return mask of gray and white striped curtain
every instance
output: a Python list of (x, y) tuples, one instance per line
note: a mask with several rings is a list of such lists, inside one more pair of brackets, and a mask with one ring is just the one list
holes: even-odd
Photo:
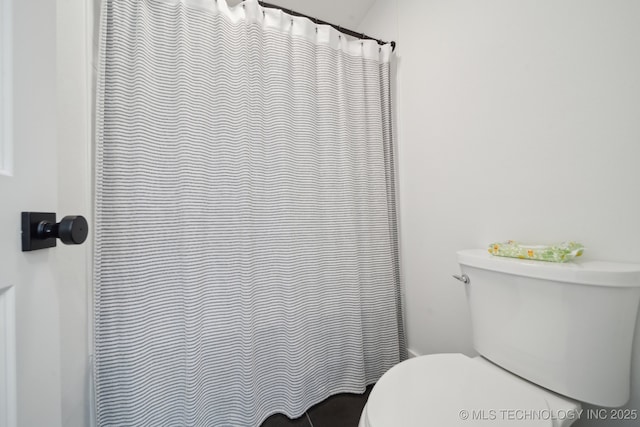
[(333, 29), (271, 9), (262, 9), (255, 0), (231, 8), (222, 0), (106, 0), (102, 15), (97, 117), (95, 287), (95, 407), (98, 426), (256, 426), (276, 411), (297, 418), (309, 407), (338, 392), (361, 392), (404, 356), (399, 283), (390, 99), (390, 47), (346, 39)]

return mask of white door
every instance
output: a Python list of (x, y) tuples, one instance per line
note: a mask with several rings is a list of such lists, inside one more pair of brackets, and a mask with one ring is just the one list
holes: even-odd
[[(78, 165), (68, 165), (77, 158), (61, 158), (70, 148), (60, 149), (59, 134), (78, 132), (73, 121), (64, 120), (65, 112), (74, 108), (63, 104), (76, 101), (60, 91), (57, 59), (60, 55), (60, 46), (56, 46), (57, 32), (57, 5), (55, 0), (0, 0), (0, 171), (0, 346), (0, 427), (53, 427), (75, 424), (66, 421), (73, 411), (71, 407), (86, 404), (86, 400), (78, 402), (80, 395), (87, 396), (87, 348), (78, 349), (77, 342), (86, 343), (87, 318), (85, 300), (82, 314), (72, 314), (75, 318), (69, 319), (69, 282), (65, 281), (73, 264), (80, 252), (86, 257), (87, 246), (66, 246), (58, 242), (58, 247), (29, 252), (21, 252), (21, 211), (56, 212), (58, 220), (69, 214), (87, 215), (87, 212), (60, 211), (67, 203), (61, 201), (76, 189), (66, 187)], [(71, 330), (74, 336), (70, 338), (68, 324), (82, 322), (79, 328), (86, 336), (76, 338), (78, 331)], [(85, 264), (76, 266), (84, 282), (87, 268)], [(87, 194), (77, 194), (84, 204)], [(85, 286), (80, 297), (87, 298)], [(82, 181), (87, 176), (76, 176)]]

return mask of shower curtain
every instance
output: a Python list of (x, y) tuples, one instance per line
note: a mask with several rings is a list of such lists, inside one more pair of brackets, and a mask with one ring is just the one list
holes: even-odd
[(390, 92), (390, 46), (369, 41), (349, 40), (332, 28), (259, 6), (255, 0), (231, 8), (222, 0), (106, 0), (101, 19), (96, 126), (96, 213), (94, 307), (94, 373), (95, 413), (97, 426), (257, 426), (273, 412), (295, 417), (334, 393), (359, 392), (405, 357), (400, 298)]

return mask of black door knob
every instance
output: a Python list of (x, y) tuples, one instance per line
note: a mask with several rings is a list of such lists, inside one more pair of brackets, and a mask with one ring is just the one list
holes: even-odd
[(86, 240), (88, 233), (88, 225), (86, 219), (82, 216), (66, 216), (57, 224), (56, 213), (46, 212), (21, 212), (22, 252), (32, 251), (47, 248), (55, 247), (58, 238), (64, 243), (68, 245), (77, 245), (82, 243)]
[(59, 238), (64, 244), (81, 244), (86, 240), (88, 233), (88, 224), (86, 220), (83, 216), (66, 216), (58, 223), (53, 223), (45, 221), (41, 221), (38, 223), (36, 235), (39, 239)]

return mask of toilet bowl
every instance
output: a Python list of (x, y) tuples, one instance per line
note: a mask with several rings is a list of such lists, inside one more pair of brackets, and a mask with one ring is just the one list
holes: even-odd
[(568, 427), (579, 418), (581, 407), (579, 403), (532, 384), (494, 365), (482, 358), (470, 358), (461, 354), (438, 354), (413, 358), (399, 364), (383, 375), (372, 390), (360, 420), (359, 427), (424, 427), (475, 426), (484, 424), (494, 426), (543, 427)]
[(464, 283), (464, 290), (469, 305), (474, 347), (481, 357), (471, 358), (461, 354), (440, 354), (417, 357), (398, 364), (383, 375), (373, 389), (361, 416), (360, 427), (431, 427), (469, 426), (568, 427), (582, 415), (581, 402), (608, 407), (620, 407), (630, 399), (631, 353), (640, 297), (640, 265), (592, 261), (559, 264), (546, 262), (495, 257), (484, 250), (465, 250), (457, 253), (462, 275), (454, 277)]

